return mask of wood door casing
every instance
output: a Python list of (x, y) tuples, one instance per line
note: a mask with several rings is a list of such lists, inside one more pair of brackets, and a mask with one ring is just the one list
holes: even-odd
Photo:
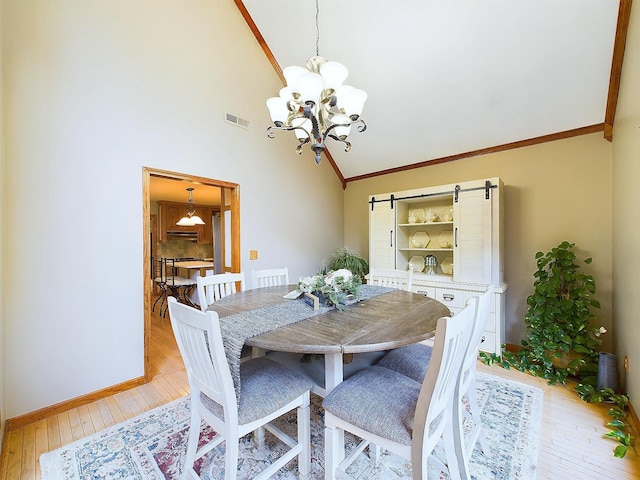
[(226, 190), (231, 211), (231, 224), (225, 227), (230, 229), (229, 235), (231, 250), (231, 266), (234, 271), (241, 272), (240, 249), (240, 212), (239, 185), (235, 183), (176, 172), (143, 167), (143, 261), (144, 309), (144, 377), (146, 382), (151, 381), (150, 374), (150, 357), (149, 352), (150, 344), (152, 293), (150, 260), (152, 249), (150, 240), (151, 232), (150, 195), (150, 187), (151, 177), (157, 177), (221, 188)]

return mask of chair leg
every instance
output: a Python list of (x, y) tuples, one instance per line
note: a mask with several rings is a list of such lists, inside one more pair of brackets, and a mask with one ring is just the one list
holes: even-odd
[[(463, 418), (465, 415), (464, 408), (461, 397), (457, 397), (457, 391), (453, 401), (454, 402), (451, 423), (451, 435), (445, 435), (443, 432), (443, 441), (446, 450), (446, 445), (447, 439), (451, 440), (453, 451), (452, 456), (446, 451), (446, 463), (450, 471), (451, 478), (470, 479), (469, 468), (469, 458), (463, 427)], [(454, 477), (451, 473), (454, 466), (459, 475)]]
[(454, 437), (454, 430), (458, 426), (454, 424), (457, 422), (457, 418), (454, 417), (449, 419), (450, 423), (449, 428), (445, 428), (442, 437), (442, 441), (445, 453), (446, 464), (449, 471), (449, 478), (452, 480), (462, 479), (463, 480), (470, 480), (470, 477), (466, 471), (464, 474), (460, 471), (459, 464), (460, 459), (457, 458), (457, 452)]
[(236, 435), (227, 437), (225, 443), (225, 480), (236, 480), (237, 476), (237, 472), (239, 452), (239, 439)]
[(152, 308), (152, 312), (155, 312), (155, 309), (158, 302), (162, 300), (160, 311), (162, 308), (162, 304), (164, 303), (164, 299), (166, 292), (166, 291), (163, 286), (159, 285), (158, 286), (160, 289), (160, 293), (159, 295), (153, 304)]
[(491, 452), (489, 444), (484, 434), (481, 418), (481, 411), (477, 401), (476, 383), (474, 378), (471, 382), (467, 394), (471, 412), (471, 416), (474, 423), (474, 431), (477, 430), (477, 432), (473, 438), (471, 438), (471, 444), (467, 446), (467, 451), (469, 458), (475, 446), (476, 442), (480, 443), (481, 450), (484, 455), (490, 455)]
[(302, 450), (298, 456), (298, 464), (299, 478), (302, 480), (306, 480), (310, 479), (311, 464), (310, 445), (310, 417), (309, 394), (307, 391), (305, 404), (297, 409), (297, 415), (298, 443), (302, 443)]
[(265, 429), (263, 426), (259, 426), (254, 432), (254, 438), (259, 448), (264, 448)]
[(339, 449), (341, 442), (339, 441), (341, 430), (334, 425), (332, 419), (332, 415), (325, 411), (325, 480), (336, 480), (336, 470), (344, 458), (345, 452)]
[(196, 459), (197, 450), (200, 434), (201, 421), (200, 416), (197, 412), (197, 407), (191, 402), (191, 414), (187, 448), (185, 458), (183, 478), (186, 480), (190, 478), (195, 479), (199, 478), (193, 467)]
[(167, 292), (165, 291), (160, 307), (159, 314), (165, 319), (168, 309)]
[(369, 456), (370, 458), (373, 454), (373, 459), (377, 465), (380, 461), (382, 451), (382, 447), (376, 444), (370, 442), (369, 447)]

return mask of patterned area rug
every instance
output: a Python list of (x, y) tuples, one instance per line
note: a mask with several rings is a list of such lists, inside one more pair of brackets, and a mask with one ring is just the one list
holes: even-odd
[[(189, 420), (189, 397), (185, 397), (54, 451), (43, 454), (40, 458), (42, 480), (76, 480), (121, 479), (144, 480), (176, 480), (180, 479)], [(516, 479), (535, 479), (540, 435), (543, 392), (539, 389), (486, 374), (478, 374), (478, 401), (482, 408), (482, 418), (485, 434), (491, 447), (490, 455), (483, 455), (476, 446), (470, 465), (472, 477), (477, 480)], [(360, 480), (389, 479), (412, 479), (410, 462), (388, 452), (383, 454), (377, 465), (363, 453), (350, 468), (349, 473)], [(241, 440), (238, 479), (249, 479), (280, 455), (285, 448), (268, 432), (265, 437), (267, 448), (259, 449), (248, 436)], [(312, 394), (311, 417), (312, 479), (324, 479), (323, 424), (323, 411), (320, 398)], [(202, 478), (213, 479), (223, 478), (224, 442), (199, 466)], [(273, 478), (282, 479), (297, 479), (297, 463), (293, 460)], [(295, 413), (279, 420), (280, 426), (295, 438)], [(344, 442), (349, 446), (355, 445), (357, 439), (347, 434)], [(206, 428), (206, 436), (211, 437), (216, 433)]]

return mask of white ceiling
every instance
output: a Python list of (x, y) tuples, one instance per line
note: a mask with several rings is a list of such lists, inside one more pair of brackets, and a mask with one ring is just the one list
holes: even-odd
[[(346, 154), (340, 144), (327, 140), (328, 147), (342, 174), (346, 178), (593, 125), (604, 122), (619, 1), (610, 0), (404, 0), (319, 0), (320, 56), (346, 64), (350, 72), (346, 83), (365, 90), (369, 95), (362, 117), (368, 125), (364, 133), (351, 132), (352, 150)], [(242, 0), (280, 66), (303, 65), (315, 53), (315, 0)], [(278, 132), (277, 137), (291, 133)]]

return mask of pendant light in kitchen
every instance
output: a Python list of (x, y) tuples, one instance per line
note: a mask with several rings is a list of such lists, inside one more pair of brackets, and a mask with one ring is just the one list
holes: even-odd
[(175, 225), (182, 226), (187, 226), (204, 225), (205, 223), (197, 214), (196, 216), (196, 211), (193, 205), (193, 192), (194, 188), (190, 187), (186, 189), (188, 193), (188, 202), (189, 206), (185, 216), (180, 219)]

